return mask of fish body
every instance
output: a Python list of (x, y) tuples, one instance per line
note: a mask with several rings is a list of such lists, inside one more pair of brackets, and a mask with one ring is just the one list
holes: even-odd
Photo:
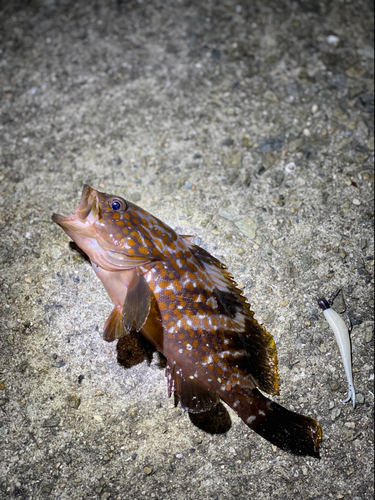
[(319, 457), (318, 449), (322, 438), (321, 428), (315, 420), (289, 411), (264, 396), (259, 390), (276, 396), (279, 392), (276, 346), (272, 336), (256, 321), (248, 303), (223, 264), (203, 249), (193, 244), (191, 238), (179, 235), (171, 228), (141, 208), (119, 197), (102, 193), (86, 185), (75, 214), (71, 216), (53, 215), (52, 217), (88, 256), (96, 273), (102, 282), (115, 306), (104, 327), (104, 340), (111, 341), (122, 337), (133, 330), (140, 331), (167, 359), (166, 373), (169, 395), (176, 394), (185, 410), (196, 413), (210, 410), (222, 399), (233, 408), (249, 427), (277, 446), (295, 454)]

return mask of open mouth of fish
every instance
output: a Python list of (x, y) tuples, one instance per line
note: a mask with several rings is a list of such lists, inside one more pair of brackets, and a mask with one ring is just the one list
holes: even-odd
[(100, 216), (100, 209), (98, 201), (98, 194), (96, 190), (87, 185), (84, 185), (80, 201), (73, 215), (69, 216), (58, 214), (52, 214), (52, 220), (59, 225), (69, 234), (69, 230), (79, 230), (84, 232), (85, 228), (89, 228)]

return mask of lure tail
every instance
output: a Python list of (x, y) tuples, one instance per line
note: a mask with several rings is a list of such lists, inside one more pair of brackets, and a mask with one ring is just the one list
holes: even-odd
[(298, 455), (309, 455), (316, 458), (320, 458), (318, 450), (322, 439), (322, 430), (319, 424), (313, 419), (293, 412), (286, 409), (262, 395), (257, 389), (243, 389), (242, 394), (231, 394), (224, 399), (229, 403), (238, 414), (243, 421), (254, 431), (273, 444), (286, 451)]

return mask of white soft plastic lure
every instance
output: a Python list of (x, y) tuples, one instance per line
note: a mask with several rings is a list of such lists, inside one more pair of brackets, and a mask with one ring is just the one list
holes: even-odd
[(318, 304), (335, 335), (336, 340), (338, 344), (343, 362), (348, 384), (348, 395), (346, 399), (340, 401), (345, 403), (352, 399), (353, 408), (355, 408), (355, 391), (353, 382), (351, 352), (351, 345), (348, 328), (345, 322), (339, 314), (331, 308), (333, 301), (320, 298), (318, 300)]

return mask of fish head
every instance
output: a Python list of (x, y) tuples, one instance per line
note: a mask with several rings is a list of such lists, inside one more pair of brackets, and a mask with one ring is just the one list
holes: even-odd
[(53, 213), (52, 218), (88, 256), (92, 262), (104, 269), (110, 271), (133, 269), (154, 260), (161, 260), (160, 252), (153, 242), (149, 229), (155, 226), (154, 218), (144, 210), (121, 197), (100, 192), (85, 184), (82, 192), (81, 199), (73, 215), (67, 216)]

